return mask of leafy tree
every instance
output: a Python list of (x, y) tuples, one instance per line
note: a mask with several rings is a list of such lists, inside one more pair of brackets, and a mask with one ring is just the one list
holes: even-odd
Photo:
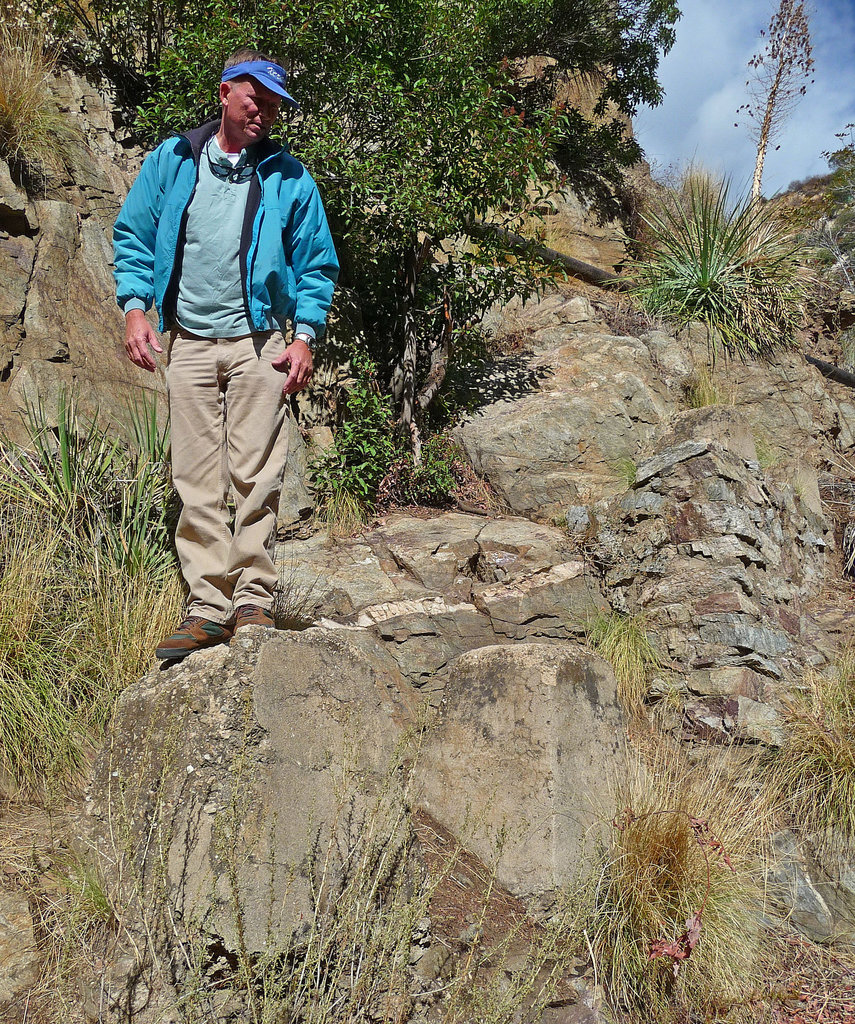
[[(185, 6), (182, 25), (163, 48), (151, 76), (152, 91), (137, 124), (154, 138), (216, 114), (214, 98), (224, 55), (247, 42), (277, 56), (291, 73), (302, 110), (284, 129), (293, 151), (309, 166), (321, 187), (343, 261), (343, 283), (353, 289), (373, 355), (387, 369), (401, 424), (410, 430), (418, 453), (416, 422), (440, 388), (447, 364), (493, 301), (536, 289), (542, 272), (532, 253), (511, 253), (506, 234), (478, 231), (486, 223), (509, 230), (547, 201), (552, 188), (566, 185), (612, 214), (622, 169), (639, 158), (639, 147), (626, 130), (626, 119), (640, 103), (657, 104), (662, 94), (655, 76), (660, 53), (672, 44), (678, 9), (671, 0), (305, 0), (238, 0), (226, 9), (212, 2)], [(555, 102), (555, 82), (565, 76), (585, 76), (597, 86), (599, 97), (593, 119)], [(524, 58), (534, 54), (544, 58), (547, 69), (538, 76), (524, 76)]]
[(747, 84), (751, 100), (738, 110), (748, 118), (757, 150), (752, 186), (752, 199), (756, 201), (760, 197), (765, 157), (769, 146), (779, 134), (784, 124), (811, 83), (814, 64), (808, 14), (803, 0), (782, 0), (772, 17), (767, 31), (760, 32), (766, 41), (765, 46), (749, 60), (750, 77)]

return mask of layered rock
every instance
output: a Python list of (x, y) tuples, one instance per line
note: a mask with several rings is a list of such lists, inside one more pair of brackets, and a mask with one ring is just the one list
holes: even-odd
[[(714, 408), (682, 413), (658, 444), (656, 453), (639, 464), (634, 485), (624, 496), (595, 507), (599, 528), (593, 547), (604, 570), (604, 582), (613, 605), (619, 610), (642, 611), (674, 668), (687, 674), (688, 688), (701, 695), (686, 711), (700, 726), (708, 712), (717, 718), (753, 719), (750, 728), (763, 729), (762, 714), (751, 706), (774, 689), (774, 681), (799, 682), (807, 666), (821, 667), (830, 652), (809, 613), (809, 605), (824, 586), (827, 554), (834, 541), (819, 503), (815, 475), (776, 483), (761, 473), (748, 420), (734, 410)], [(725, 694), (737, 701), (731, 709), (720, 703)]]
[(356, 638), (356, 642), (382, 645), (412, 685), (441, 689), (444, 678), (438, 674), (456, 655), (484, 646), (522, 641), (563, 641), (582, 635), (590, 618), (608, 606), (596, 581), (564, 531), (518, 518), (491, 519), (459, 513), (448, 513), (425, 519), (403, 514), (390, 515), (358, 539), (336, 540), (323, 535), (281, 543), (276, 550), (283, 585), (283, 603), (290, 616), (312, 620)]

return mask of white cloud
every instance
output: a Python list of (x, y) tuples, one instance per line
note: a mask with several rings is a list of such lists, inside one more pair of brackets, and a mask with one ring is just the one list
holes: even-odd
[[(677, 43), (661, 64), (660, 78), (667, 94), (659, 108), (640, 110), (634, 126), (648, 159), (659, 167), (696, 161), (729, 175), (739, 186), (750, 183), (756, 153), (746, 125), (734, 126), (738, 107), (746, 101), (747, 62), (760, 45), (760, 30), (766, 27), (777, 0), (731, 0), (726, 9), (707, 0), (682, 0), (683, 17), (677, 25)], [(855, 0), (817, 0), (811, 17), (816, 79), (775, 142), (780, 148), (767, 154), (763, 191), (768, 195), (795, 180), (828, 170), (821, 151), (836, 148), (834, 134), (855, 118), (853, 71), (855, 64)]]

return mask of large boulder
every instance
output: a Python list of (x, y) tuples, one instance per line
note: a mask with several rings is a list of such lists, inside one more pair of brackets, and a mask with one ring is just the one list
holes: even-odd
[[(636, 457), (662, 427), (676, 405), (657, 371), (650, 353), (642, 341), (562, 324), (560, 310), (556, 310), (549, 326), (536, 327), (530, 341), (539, 353), (521, 362), (529, 377), (524, 393), (509, 380), (504, 390), (493, 388), (498, 397), (475, 413), (456, 430), (456, 436), (477, 472), (485, 477), (513, 513), (543, 520), (560, 514), (567, 505), (592, 501), (623, 489), (623, 465)], [(566, 299), (568, 308), (576, 300)]]
[(342, 830), (365, 814), (379, 791), (387, 793), (389, 814), (402, 806), (394, 759), (401, 735), (413, 718), (414, 705), (393, 664), (358, 650), (340, 635), (315, 629), (300, 633), (251, 631), (239, 635), (230, 646), (192, 654), (178, 666), (155, 670), (121, 696), (107, 744), (97, 759), (88, 793), (83, 849), (89, 859), (96, 851), (101, 869), (123, 905), (135, 909), (137, 930), (158, 933), (169, 947), (171, 927), (218, 936), (227, 948), (260, 952), (271, 938), (298, 932), (312, 915), (313, 849), (325, 850)]
[(448, 680), (439, 719), (425, 740), (416, 765), (416, 797), (429, 812), (452, 831), (487, 864), (496, 863), (498, 880), (516, 895), (541, 897), (576, 880), (586, 868), (600, 828), (615, 814), (613, 783), (623, 768), (624, 721), (617, 702), (615, 675), (604, 661), (581, 646), (520, 643), (510, 647), (489, 647), (463, 654), (448, 668)]

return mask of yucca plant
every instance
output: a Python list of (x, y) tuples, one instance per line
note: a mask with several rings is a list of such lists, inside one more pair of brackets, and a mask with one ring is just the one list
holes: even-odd
[(24, 447), (5, 440), (0, 443), (0, 496), (37, 511), (64, 532), (72, 547), (83, 536), (109, 562), (132, 573), (169, 573), (175, 564), (172, 536), (177, 501), (170, 483), (166, 459), (169, 442), (168, 427), (158, 427), (155, 400), (142, 398), (129, 407), (130, 428), (136, 443), (132, 446), (99, 423), (97, 417), (85, 419), (79, 415), (74, 396), (60, 390), (56, 411), (56, 426), (52, 425), (41, 399), (28, 403), (26, 418), (29, 441)]
[(770, 205), (732, 196), (730, 186), (695, 177), (688, 179), (681, 199), (664, 201), (644, 217), (649, 232), (646, 257), (635, 266), (637, 296), (647, 311), (681, 322), (701, 321), (709, 328), (714, 352), (719, 339), (727, 353), (747, 357), (792, 344), (802, 320), (804, 285), (800, 265), (808, 256), (802, 245), (782, 222)]

